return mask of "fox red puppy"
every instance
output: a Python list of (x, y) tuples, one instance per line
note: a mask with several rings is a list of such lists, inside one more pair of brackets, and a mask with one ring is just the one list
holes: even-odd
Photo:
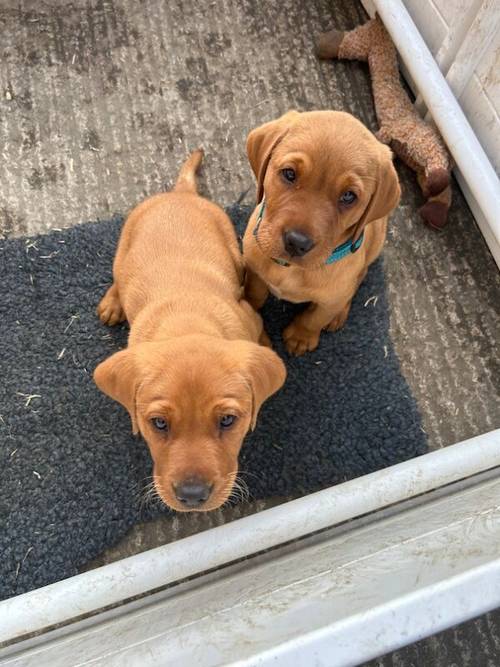
[(113, 267), (113, 283), (97, 307), (101, 321), (111, 326), (126, 319), (130, 326), (128, 347), (105, 360), (95, 369), (94, 379), (100, 389), (125, 407), (130, 415), (134, 433), (141, 432), (149, 447), (153, 459), (155, 489), (166, 504), (179, 511), (212, 510), (223, 504), (231, 493), (238, 471), (238, 456), (245, 434), (254, 426), (262, 403), (283, 385), (286, 374), (284, 364), (272, 350), (258, 343), (265, 340), (261, 318), (242, 297), (243, 264), (232, 223), (222, 209), (197, 194), (195, 173), (202, 159), (202, 151), (195, 151), (183, 166), (174, 190), (151, 197), (136, 207), (127, 218), (122, 231)]

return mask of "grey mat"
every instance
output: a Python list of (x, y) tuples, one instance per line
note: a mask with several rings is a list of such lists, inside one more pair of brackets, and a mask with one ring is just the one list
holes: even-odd
[[(161, 510), (141, 509), (139, 497), (151, 471), (146, 447), (130, 433), (129, 419), (123, 408), (96, 390), (90, 374), (98, 362), (126, 343), (127, 326), (108, 329), (99, 323), (93, 311), (108, 282), (121, 220), (84, 225), (38, 238), (3, 241), (0, 253), (0, 336), (4, 347), (0, 362), (1, 386), (0, 453), (0, 599), (73, 575), (81, 565), (118, 540), (132, 524)], [(402, 375), (388, 333), (388, 315), (382, 266), (380, 262), (372, 268), (356, 299), (346, 328), (334, 335), (324, 335), (317, 352), (299, 359), (287, 359), (289, 376), (285, 388), (263, 407), (256, 431), (248, 436), (240, 460), (253, 498), (307, 493), (424, 453), (426, 446), (418, 412)], [(271, 299), (263, 314), (278, 352), (285, 356), (279, 333), (296, 308)], [(249, 210), (233, 207), (230, 213), (242, 231)]]

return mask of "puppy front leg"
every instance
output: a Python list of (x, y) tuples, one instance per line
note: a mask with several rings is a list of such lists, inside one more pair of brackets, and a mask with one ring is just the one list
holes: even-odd
[(335, 315), (325, 328), (329, 331), (336, 331), (342, 328), (347, 320), (350, 311), (351, 303), (351, 299), (342, 309), (342, 310)]
[[(339, 308), (337, 307), (332, 308), (333, 316), (330, 322), (324, 327), (329, 331), (336, 331), (342, 328), (347, 320), (350, 310), (352, 301), (352, 297)], [(352, 296), (356, 293), (361, 284), (365, 278), (367, 273), (367, 267), (365, 267), (358, 276), (356, 283), (355, 289)]]
[(245, 281), (245, 297), (256, 311), (261, 309), (268, 297), (269, 291), (265, 282), (255, 273), (247, 267)]
[(97, 308), (97, 313), (102, 323), (112, 326), (124, 321), (126, 318), (121, 303), (118, 290), (116, 283), (113, 283), (101, 300)]
[(283, 336), (288, 353), (295, 356), (302, 356), (305, 352), (314, 350), (318, 346), (320, 335), (322, 330), (327, 328), (331, 330), (341, 327), (347, 318), (350, 306), (350, 301), (339, 310), (333, 304), (323, 305), (312, 303), (285, 328)]

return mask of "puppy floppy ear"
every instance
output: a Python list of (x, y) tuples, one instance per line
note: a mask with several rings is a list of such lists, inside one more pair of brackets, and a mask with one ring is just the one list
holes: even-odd
[(295, 111), (290, 111), (277, 119), (252, 130), (248, 136), (246, 145), (247, 153), (252, 169), (257, 180), (257, 202), (260, 202), (264, 193), (263, 184), (266, 172), (273, 150), (284, 137), (297, 119), (299, 112)]
[(392, 161), (392, 154), (389, 148), (381, 145), (381, 154), (379, 159), (376, 188), (370, 199), (368, 204), (360, 219), (356, 224), (353, 241), (358, 240), (366, 224), (379, 219), (389, 214), (398, 205), (401, 195), (401, 191), (397, 174)]
[(253, 343), (243, 343), (243, 349), (239, 356), (243, 358), (243, 375), (250, 385), (252, 392), (252, 402), (251, 429), (255, 429), (258, 413), (263, 403), (273, 394), (279, 390), (284, 383), (286, 378), (286, 369), (284, 364), (280, 357), (273, 351), (269, 348)]
[(134, 434), (138, 433), (135, 398), (139, 379), (138, 372), (133, 354), (128, 348), (116, 353), (98, 365), (94, 371), (93, 377), (96, 384), (101, 391), (124, 406), (130, 414), (132, 425), (132, 430)]

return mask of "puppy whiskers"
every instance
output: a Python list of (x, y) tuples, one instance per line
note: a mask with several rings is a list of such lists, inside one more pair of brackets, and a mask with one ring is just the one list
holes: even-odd
[(231, 503), (236, 502), (240, 503), (248, 502), (250, 495), (248, 486), (245, 480), (236, 473), (232, 472), (227, 475), (228, 481), (224, 486), (222, 491), (223, 495), (227, 495), (227, 498), (223, 505), (223, 507)]
[(149, 509), (165, 504), (161, 496), (164, 492), (159, 480), (156, 476), (152, 476), (152, 481), (147, 484), (143, 489), (140, 499), (140, 510)]

